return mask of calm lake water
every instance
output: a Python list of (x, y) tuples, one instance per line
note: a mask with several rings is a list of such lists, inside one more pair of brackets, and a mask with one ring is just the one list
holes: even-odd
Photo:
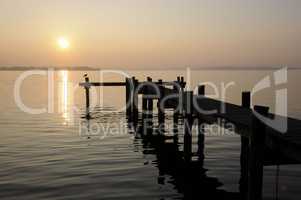
[[(75, 87), (83, 80), (83, 74), (88, 73), (91, 81), (99, 81), (101, 76), (98, 71), (55, 71), (53, 79), (53, 95), (49, 96), (49, 79), (42, 75), (33, 75), (26, 78), (20, 86), (20, 97), (23, 104), (29, 108), (35, 109), (48, 108), (49, 113), (33, 114), (24, 111), (16, 99), (14, 93), (16, 82), (25, 71), (0, 71), (0, 94), (1, 98), (0, 109), (0, 131), (1, 135), (0, 144), (0, 199), (7, 199), (166, 199), (183, 199), (184, 197), (180, 179), (173, 168), (164, 162), (165, 157), (158, 153), (156, 147), (146, 145), (144, 140), (138, 137), (134, 137), (132, 130), (128, 129), (126, 116), (123, 110), (125, 99), (125, 93), (124, 88), (99, 88), (94, 91), (97, 96), (94, 102), (96, 106), (91, 114), (95, 117), (88, 122), (83, 118), (85, 103), (84, 89)], [(216, 190), (207, 190), (208, 184), (196, 189), (200, 199), (204, 194), (230, 192), (238, 192), (240, 173), (239, 159), (240, 155), (240, 137), (236, 135), (219, 135), (209, 134), (205, 140), (205, 157), (204, 166), (208, 180), (216, 182)], [(203, 82), (210, 82), (217, 90), (218, 95), (214, 98), (221, 98), (223, 85), (229, 85), (225, 95), (227, 101), (233, 103), (240, 104), (241, 92), (251, 90), (257, 82), (268, 76), (274, 84), (273, 71), (263, 70), (259, 71), (253, 70), (202, 70), (189, 73), (185, 71), (132, 71), (126, 72), (144, 81), (148, 75), (154, 79), (175, 80), (178, 75), (182, 75), (189, 80), (191, 89)], [(297, 118), (301, 119), (301, 105), (300, 84), (301, 70), (289, 70), (287, 76), (289, 81), (285, 84), (272, 86), (253, 95), (253, 104), (268, 105), (275, 112), (275, 91), (280, 89), (287, 88), (288, 101), (287, 105), (288, 115)], [(279, 183), (279, 199), (301, 199), (301, 165), (280, 166)], [(276, 166), (264, 168), (264, 197), (268, 199), (276, 198)], [(103, 81), (123, 81), (124, 77), (113, 72), (104, 74)], [(101, 127), (99, 135), (87, 136), (84, 132), (89, 124), (91, 130)], [(215, 91), (212, 86), (207, 88), (205, 93), (213, 95)], [(171, 113), (167, 112), (167, 124), (172, 124)], [(193, 138), (193, 150), (197, 150), (197, 139)], [(182, 134), (179, 130), (180, 148), (181, 149)], [(110, 135), (104, 135), (105, 130), (110, 130)], [(167, 128), (167, 132), (173, 131)]]

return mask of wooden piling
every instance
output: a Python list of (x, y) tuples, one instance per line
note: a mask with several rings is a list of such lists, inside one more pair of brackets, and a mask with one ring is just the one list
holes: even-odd
[(160, 92), (160, 97), (159, 97), (157, 106), (158, 108), (158, 119), (159, 127), (164, 127), (165, 118), (164, 105), (163, 106), (162, 101), (164, 97), (164, 89), (163, 82), (160, 78), (160, 80), (158, 80), (158, 84)]
[(132, 100), (131, 95), (132, 91), (131, 88), (132, 90), (131, 85), (131, 80), (130, 78), (126, 78), (125, 80), (126, 94), (126, 113), (129, 117), (131, 115), (132, 109), (132, 102), (131, 104)]
[[(198, 160), (201, 166), (203, 166), (205, 155), (204, 156), (205, 142), (205, 137), (204, 120), (202, 120), (201, 113), (198, 112), (197, 116), (198, 128), (198, 148), (197, 152), (198, 156)], [(199, 85), (198, 88), (198, 96), (200, 96), (204, 97), (205, 95), (205, 85)]]
[[(249, 155), (249, 164), (248, 171), (249, 169), (248, 175), (249, 173), (248, 182), (248, 200), (261, 200), (262, 198), (263, 175), (264, 157), (265, 136), (266, 137), (265, 131), (266, 127), (265, 124), (254, 114), (253, 113), (252, 124), (252, 131), (250, 136)], [(254, 106), (254, 111), (255, 111), (262, 116), (267, 116), (268, 114), (269, 109), (268, 107), (260, 106)]]
[(198, 142), (197, 140), (198, 148), (197, 150), (198, 160), (201, 166), (203, 166), (204, 161), (205, 157), (204, 151), (205, 149), (205, 134), (204, 121), (199, 118), (198, 119)]
[(243, 92), (242, 93), (242, 107), (246, 108), (250, 108), (251, 106), (251, 92), (247, 91)]
[(86, 104), (86, 118), (90, 118), (90, 83), (89, 78), (86, 74), (85, 76), (85, 84), (86, 82), (85, 88)]
[(183, 115), (184, 107), (183, 109), (184, 97), (184, 90), (185, 86), (184, 77), (181, 76), (180, 79), (179, 86), (180, 84), (179, 99), (179, 111), (180, 115)]
[(198, 95), (200, 96), (204, 96), (205, 94), (205, 85), (199, 85), (198, 88)]
[[(241, 148), (240, 161), (241, 171), (241, 175), (239, 183), (239, 190), (243, 198), (243, 199), (247, 199), (248, 187), (248, 170), (249, 150), (249, 143), (250, 141), (248, 136), (244, 135), (241, 136)], [(250, 109), (251, 101), (251, 97), (250, 92), (243, 92), (242, 94), (242, 98), (241, 103), (242, 107), (247, 108), (245, 109)]]
[(139, 113), (138, 106), (138, 92), (137, 90), (139, 82), (138, 81), (135, 77), (132, 77), (133, 88), (132, 95), (132, 103), (133, 117), (134, 123), (137, 123), (138, 119), (138, 111)]
[(144, 86), (143, 87), (142, 102), (142, 114), (143, 118), (145, 118), (147, 110), (148, 105), (148, 101), (146, 97), (148, 96), (148, 86), (146, 85)]
[[(173, 130), (175, 138), (175, 140), (177, 140), (178, 134), (179, 114), (180, 116), (179, 102), (180, 104), (180, 102), (178, 97), (175, 101), (176, 102), (175, 105), (173, 116)], [(175, 85), (173, 87), (173, 91), (179, 95), (180, 95), (180, 76), (178, 76), (176, 82), (175, 80)]]
[(184, 121), (184, 159), (189, 162), (190, 160), (191, 162), (192, 152), (192, 134), (193, 116), (193, 92), (191, 91), (186, 91), (185, 94), (186, 101)]
[(90, 99), (89, 88), (90, 90), (89, 81), (89, 77), (85, 77), (85, 81), (86, 85), (85, 87), (86, 101), (86, 108), (89, 108), (90, 106)]
[[(152, 118), (153, 114), (153, 99), (152, 98), (148, 98), (147, 102), (147, 106), (148, 116), (150, 118)], [(151, 77), (147, 77), (147, 80), (150, 84), (152, 82), (152, 78)]]

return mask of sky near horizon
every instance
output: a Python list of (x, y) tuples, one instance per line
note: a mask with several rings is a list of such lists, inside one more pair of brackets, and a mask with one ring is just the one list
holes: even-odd
[[(254, 66), (258, 67), (265, 66), (279, 67), (284, 65), (290, 67), (301, 67), (301, 0), (295, 0), (137, 0), (0, 0), (0, 66), (92, 66), (114, 68), (180, 68), (188, 66), (194, 68), (217, 66)], [(56, 41), (61, 37), (66, 37), (70, 43), (70, 48), (65, 50), (59, 49)]]

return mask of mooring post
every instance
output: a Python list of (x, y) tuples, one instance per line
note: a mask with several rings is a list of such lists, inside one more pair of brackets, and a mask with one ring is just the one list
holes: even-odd
[(137, 90), (139, 82), (138, 81), (135, 77), (132, 77), (133, 87), (132, 96), (133, 100), (132, 98), (133, 103), (132, 101), (133, 111), (133, 117), (134, 123), (137, 123), (138, 121), (138, 111), (139, 113), (138, 106), (138, 92)]
[(251, 106), (251, 92), (247, 91), (243, 92), (242, 93), (242, 107), (246, 108), (250, 108)]
[(180, 78), (180, 85), (181, 91), (183, 94), (185, 86), (184, 78), (182, 75)]
[[(243, 199), (247, 199), (248, 185), (248, 170), (249, 150), (249, 145), (250, 141), (248, 136), (244, 135), (241, 135), (241, 151), (240, 158), (241, 174), (239, 186), (239, 190), (241, 195), (242, 195)], [(250, 109), (251, 103), (251, 93), (249, 92), (242, 92), (242, 98), (241, 103), (242, 107), (247, 108), (245, 109)]]
[(186, 101), (185, 111), (184, 120), (184, 157), (187, 162), (191, 161), (192, 153), (192, 134), (193, 116), (193, 91), (186, 91), (184, 97), (185, 95)]
[(89, 78), (86, 74), (84, 77), (85, 77), (85, 84), (86, 82), (85, 86), (86, 102), (86, 117), (89, 117), (90, 115), (90, 87)]
[[(203, 166), (205, 155), (204, 156), (205, 142), (205, 133), (204, 120), (202, 118), (201, 114), (201, 110), (196, 110), (198, 118), (198, 152), (197, 150), (198, 155), (198, 159), (201, 165), (202, 166)], [(202, 98), (203, 97), (205, 96), (205, 85), (199, 85), (198, 88), (198, 96)]]
[(145, 85), (143, 87), (142, 102), (142, 119), (144, 119), (147, 115), (148, 100), (147, 98), (149, 89), (148, 84), (148, 78), (147, 81)]
[(199, 85), (198, 88), (198, 95), (200, 96), (204, 96), (205, 94), (205, 85)]
[[(179, 97), (175, 99), (176, 103), (174, 108), (173, 119), (173, 124), (174, 140), (176, 144), (178, 140), (178, 132), (179, 116), (180, 114), (179, 101), (180, 103), (179, 98), (181, 96), (177, 96)], [(174, 94), (176, 94), (180, 95), (180, 77), (178, 76), (176, 81), (174, 83), (173, 90)]]
[(179, 111), (180, 115), (183, 115), (183, 111), (184, 95), (184, 89), (185, 85), (184, 81), (184, 77), (181, 76), (180, 79), (179, 86), (180, 84), (179, 99)]
[(182, 76), (180, 77), (181, 87), (183, 87), (184, 81), (184, 77)]
[(131, 115), (132, 109), (132, 97), (131, 99), (132, 93), (131, 80), (130, 78), (126, 78), (125, 80), (126, 88), (126, 113), (129, 117)]
[(181, 91), (180, 82), (180, 76), (177, 76), (177, 80), (174, 82), (173, 91), (176, 94), (178, 94), (178, 98), (176, 100), (176, 104), (174, 109), (173, 120), (173, 126), (175, 139), (177, 139), (178, 135), (178, 127), (179, 119), (180, 109), (179, 105), (180, 101), (179, 102), (180, 94), (180, 89)]
[(255, 115), (260, 115), (264, 117), (268, 117), (269, 107), (259, 106), (254, 106), (254, 111), (252, 119), (252, 131), (250, 137), (250, 144), (249, 149), (250, 147), (249, 162), (249, 172), (248, 183), (249, 181), (248, 188), (248, 200), (261, 200), (262, 198), (263, 175), (264, 152), (265, 140), (266, 135), (265, 132), (266, 127), (263, 121), (262, 121)]
[[(147, 104), (148, 116), (150, 118), (154, 117), (153, 116), (153, 100), (152, 98), (148, 98)], [(147, 80), (149, 83), (152, 83), (152, 78), (150, 77), (148, 77)], [(151, 88), (149, 85), (148, 89), (148, 93), (150, 93)]]
[(164, 105), (163, 105), (162, 101), (164, 97), (164, 88), (162, 79), (159, 79), (158, 82), (158, 86), (160, 91), (160, 95), (158, 101), (157, 108), (158, 106), (158, 119), (159, 127), (163, 129), (164, 129), (165, 115), (164, 109)]

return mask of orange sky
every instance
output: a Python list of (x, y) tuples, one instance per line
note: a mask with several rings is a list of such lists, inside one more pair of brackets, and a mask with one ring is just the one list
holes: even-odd
[[(88, 0), (0, 0), (0, 66), (28, 65), (33, 66), (77, 66), (84, 65), (113, 68), (180, 68), (189, 66), (193, 68), (213, 66), (282, 66), (297, 67), (301, 66), (301, 21), (301, 0), (254, 0), (250, 1), (234, 0), (158, 0), (154, 1), (144, 0)], [(62, 36), (67, 37), (71, 44), (69, 50), (63, 51), (57, 48), (57, 39)]]

